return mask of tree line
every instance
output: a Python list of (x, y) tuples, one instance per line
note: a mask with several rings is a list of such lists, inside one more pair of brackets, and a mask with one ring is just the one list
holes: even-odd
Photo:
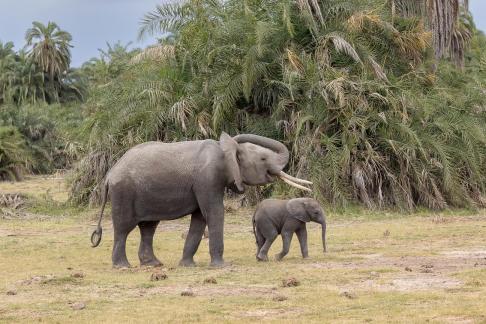
[[(370, 208), (435, 208), (484, 206), (486, 183), (485, 89), (486, 39), (475, 27), (466, 1), (432, 0), (417, 1), (397, 0), (290, 0), (280, 1), (260, 0), (238, 1), (191, 0), (160, 5), (141, 20), (140, 36), (155, 35), (159, 43), (146, 49), (130, 51), (119, 43), (78, 69), (86, 80), (86, 91), (77, 107), (80, 116), (63, 115), (64, 120), (80, 119), (80, 125), (63, 137), (75, 148), (71, 185), (71, 201), (75, 203), (98, 203), (101, 183), (108, 169), (131, 146), (149, 140), (173, 141), (191, 139), (216, 138), (222, 130), (232, 134), (248, 132), (270, 137), (284, 142), (291, 150), (290, 172), (314, 181), (316, 198), (336, 207), (359, 203)], [(261, 189), (258, 195), (300, 195), (288, 188), (275, 184)], [(47, 83), (57, 79), (46, 77)]]

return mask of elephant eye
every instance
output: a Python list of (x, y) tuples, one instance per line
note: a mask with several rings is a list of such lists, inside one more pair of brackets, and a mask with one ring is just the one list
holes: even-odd
[(262, 161), (266, 161), (266, 157), (262, 157), (261, 160)]

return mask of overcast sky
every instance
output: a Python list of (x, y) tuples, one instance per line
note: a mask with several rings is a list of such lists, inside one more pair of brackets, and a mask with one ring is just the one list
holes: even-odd
[[(72, 66), (78, 66), (92, 57), (98, 56), (98, 48), (106, 49), (106, 41), (112, 43), (120, 41), (124, 44), (133, 41), (132, 47), (143, 47), (154, 42), (154, 39), (147, 39), (142, 42), (137, 42), (137, 35), (140, 20), (144, 14), (154, 9), (157, 4), (169, 1), (167, 0), (0, 0), (0, 42), (13, 41), (17, 49), (25, 44), (24, 38), (26, 30), (31, 27), (32, 21), (39, 21), (45, 24), (49, 21), (54, 21), (63, 29), (71, 33), (73, 37)], [(486, 0), (470, 0), (470, 4), (476, 25), (486, 32)]]

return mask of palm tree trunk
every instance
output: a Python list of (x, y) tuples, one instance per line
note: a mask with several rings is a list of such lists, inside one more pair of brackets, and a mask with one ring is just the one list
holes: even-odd
[(464, 63), (464, 51), (471, 36), (471, 31), (465, 30), (459, 26), (460, 7), (468, 13), (469, 5), (469, 0), (391, 0), (391, 9), (393, 15), (397, 14), (403, 17), (411, 17), (415, 16), (422, 17), (425, 21), (428, 28), (432, 33), (432, 37), (434, 52), (436, 59), (449, 58), (458, 66), (462, 67)]

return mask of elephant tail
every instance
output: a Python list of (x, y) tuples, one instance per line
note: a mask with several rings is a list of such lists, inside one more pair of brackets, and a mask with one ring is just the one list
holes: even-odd
[(258, 246), (256, 231), (256, 224), (255, 217), (256, 211), (253, 215), (252, 220), (253, 232), (255, 237), (255, 241)]
[(102, 201), (102, 205), (100, 214), (96, 230), (92, 232), (91, 238), (92, 248), (96, 247), (100, 244), (102, 236), (102, 230), (101, 223), (103, 215), (103, 214), (107, 200), (108, 192), (109, 188), (108, 181), (105, 182), (105, 183)]

